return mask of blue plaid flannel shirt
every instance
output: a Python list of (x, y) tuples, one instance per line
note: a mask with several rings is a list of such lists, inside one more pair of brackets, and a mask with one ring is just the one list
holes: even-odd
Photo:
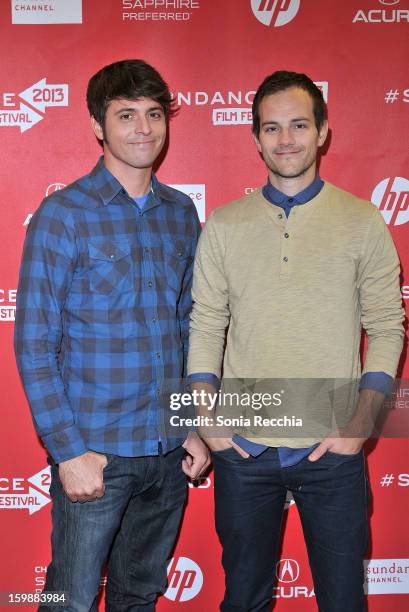
[(142, 212), (105, 166), (102, 157), (92, 172), (44, 200), (30, 222), (24, 246), (17, 297), (15, 332), (15, 349), (18, 366), (38, 434), (57, 463), (91, 450), (125, 456), (157, 455), (160, 441), (164, 453), (177, 447), (184, 440), (166, 430), (164, 409), (160, 397), (167, 380), (178, 380), (183, 374), (187, 350), (193, 258), (201, 226), (194, 205), (186, 195), (162, 184), (153, 175), (151, 191)]

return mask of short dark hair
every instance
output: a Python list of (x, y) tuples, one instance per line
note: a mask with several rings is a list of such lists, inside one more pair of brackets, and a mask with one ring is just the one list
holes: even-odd
[(172, 96), (166, 83), (161, 76), (158, 71), (141, 59), (129, 59), (115, 62), (104, 67), (91, 77), (88, 84), (86, 97), (89, 114), (104, 128), (106, 110), (112, 100), (121, 98), (129, 100), (133, 100), (143, 97), (150, 98), (158, 102), (163, 109), (166, 117), (170, 116), (174, 113)]
[(260, 127), (259, 106), (263, 98), (269, 95), (294, 87), (302, 89), (309, 93), (313, 102), (313, 112), (317, 129), (319, 132), (327, 116), (327, 108), (321, 91), (306, 74), (287, 71), (277, 71), (266, 77), (259, 87), (255, 95), (252, 106), (252, 132), (257, 136), (259, 135)]

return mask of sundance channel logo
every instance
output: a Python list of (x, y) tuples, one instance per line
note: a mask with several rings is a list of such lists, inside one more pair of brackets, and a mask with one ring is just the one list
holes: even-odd
[(78, 24), (82, 23), (82, 0), (11, 0), (12, 12), (12, 24)]
[(203, 583), (203, 574), (201, 569), (197, 563), (186, 557), (175, 557), (170, 560), (167, 570), (168, 578), (168, 588), (164, 595), (168, 599), (175, 602), (186, 602), (196, 597), (202, 589)]
[(409, 594), (409, 559), (405, 558), (397, 559), (392, 558), (390, 559), (372, 559), (364, 562), (365, 578), (364, 585), (366, 593), (370, 595), (387, 594)]
[(401, 225), (409, 221), (409, 180), (402, 177), (389, 177), (382, 180), (374, 189), (371, 198), (372, 203), (378, 208), (384, 218), (385, 222), (389, 225)]
[(260, 23), (266, 26), (280, 27), (286, 25), (294, 19), (300, 7), (300, 0), (251, 0), (251, 7), (254, 15)]

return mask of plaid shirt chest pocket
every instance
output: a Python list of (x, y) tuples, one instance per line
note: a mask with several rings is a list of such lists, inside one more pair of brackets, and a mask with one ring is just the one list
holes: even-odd
[(186, 246), (180, 241), (173, 243), (165, 243), (163, 246), (163, 252), (166, 265), (166, 276), (168, 285), (176, 291), (179, 292), (182, 286), (184, 276), (187, 268), (192, 259), (186, 249)]
[(100, 240), (102, 241), (89, 241), (88, 246), (89, 267), (88, 271), (90, 290), (99, 293), (107, 295), (115, 291), (134, 290), (134, 280), (132, 270), (132, 245), (126, 241)]

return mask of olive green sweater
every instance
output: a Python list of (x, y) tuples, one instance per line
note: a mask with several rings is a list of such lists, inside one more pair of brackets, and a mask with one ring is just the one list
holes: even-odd
[[(195, 260), (188, 373), (210, 372), (220, 377), (231, 379), (329, 379), (359, 380), (361, 373), (360, 355), (361, 325), (366, 331), (368, 342), (364, 371), (385, 373), (395, 376), (403, 341), (403, 313), (399, 282), (399, 260), (388, 229), (376, 207), (326, 182), (320, 193), (305, 205), (294, 207), (288, 220), (281, 208), (270, 204), (259, 190), (214, 211), (207, 221), (199, 242)], [(299, 440), (259, 438), (257, 442), (279, 446), (301, 446), (323, 438), (318, 434)]]

